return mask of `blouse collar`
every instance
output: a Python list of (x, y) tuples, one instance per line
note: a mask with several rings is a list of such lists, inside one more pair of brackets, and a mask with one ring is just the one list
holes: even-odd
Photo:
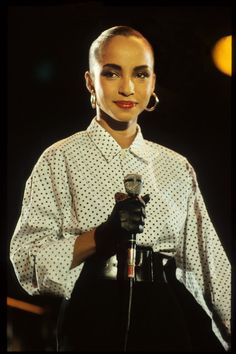
[[(90, 138), (97, 147), (108, 162), (109, 162), (118, 154), (123, 150), (113, 137), (97, 122), (96, 117), (94, 117), (91, 122), (87, 129), (87, 133)], [(125, 149), (128, 150), (134, 155), (148, 163), (150, 162), (150, 154), (147, 144), (144, 139), (139, 125), (136, 126), (138, 130), (135, 138), (129, 148)]]

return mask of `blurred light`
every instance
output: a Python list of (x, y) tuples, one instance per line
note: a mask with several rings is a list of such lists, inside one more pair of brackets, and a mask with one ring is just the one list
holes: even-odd
[(232, 37), (231, 35), (220, 38), (213, 47), (212, 54), (212, 56), (214, 63), (218, 70), (219, 70), (223, 73), (229, 76), (232, 76)]
[(29, 312), (41, 315), (42, 314), (45, 312), (45, 309), (39, 306), (28, 303), (23, 301), (17, 300), (13, 298), (9, 297), (7, 297), (7, 304), (8, 306), (23, 310)]
[(35, 67), (34, 71), (37, 79), (42, 82), (47, 82), (52, 80), (54, 75), (54, 69), (53, 64), (49, 61), (45, 61), (38, 63), (39, 64)]

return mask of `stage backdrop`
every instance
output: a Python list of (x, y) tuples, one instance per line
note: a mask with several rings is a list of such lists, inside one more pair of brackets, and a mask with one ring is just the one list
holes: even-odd
[[(41, 153), (54, 142), (87, 127), (95, 113), (89, 102), (90, 96), (85, 86), (84, 73), (88, 68), (88, 50), (90, 44), (103, 29), (120, 24), (129, 25), (141, 31), (150, 41), (154, 47), (156, 58), (155, 68), (157, 77), (156, 91), (160, 100), (158, 107), (153, 113), (145, 112), (140, 116), (139, 122), (146, 138), (168, 147), (186, 156), (197, 172), (198, 180), (211, 218), (228, 255), (230, 258), (231, 218), (230, 182), (231, 164), (230, 77), (223, 74), (216, 68), (212, 60), (211, 51), (218, 38), (231, 34), (231, 8), (226, 6), (129, 6), (109, 5), (105, 2), (85, 2), (66, 6), (9, 6), (8, 25), (8, 164), (7, 178), (8, 198), (8, 225), (6, 237), (9, 243), (19, 216), (25, 183)], [(40, 304), (45, 302), (43, 297), (32, 298), (21, 289), (9, 261), (8, 280), (8, 296)]]

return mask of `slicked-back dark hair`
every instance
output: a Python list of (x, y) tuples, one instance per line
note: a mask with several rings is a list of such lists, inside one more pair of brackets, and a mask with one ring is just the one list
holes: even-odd
[(141, 39), (147, 44), (151, 51), (153, 55), (153, 61), (154, 59), (154, 53), (153, 48), (149, 41), (138, 31), (131, 27), (127, 26), (114, 26), (102, 32), (93, 42), (90, 47), (89, 52), (89, 67), (90, 71), (92, 71), (93, 61), (95, 59), (99, 61), (100, 56), (101, 52), (104, 47), (113, 37), (118, 36), (127, 36), (125, 37), (133, 36)]

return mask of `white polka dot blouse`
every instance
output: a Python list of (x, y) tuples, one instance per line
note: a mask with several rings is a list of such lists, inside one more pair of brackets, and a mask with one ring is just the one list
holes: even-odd
[(69, 298), (75, 283), (81, 271), (83, 263), (71, 270), (74, 243), (77, 236), (96, 227), (107, 219), (114, 206), (116, 192), (125, 192), (124, 178), (127, 174), (134, 173), (142, 175), (144, 182), (142, 194), (150, 194), (150, 200), (146, 207), (146, 215), (144, 232), (137, 235), (137, 244), (152, 246), (155, 251), (175, 258), (177, 267), (176, 276), (185, 286), (212, 319), (212, 328), (226, 349), (228, 347), (212, 314), (215, 312), (225, 327), (230, 331), (231, 305), (231, 266), (210, 219), (199, 188), (194, 170), (186, 158), (170, 149), (144, 139), (139, 126), (136, 137), (129, 148), (123, 150), (108, 132), (94, 118), (86, 130), (74, 134), (52, 145), (42, 153), (26, 183), (21, 214), (11, 241), (10, 257), (20, 284), (30, 295), (49, 293)]

